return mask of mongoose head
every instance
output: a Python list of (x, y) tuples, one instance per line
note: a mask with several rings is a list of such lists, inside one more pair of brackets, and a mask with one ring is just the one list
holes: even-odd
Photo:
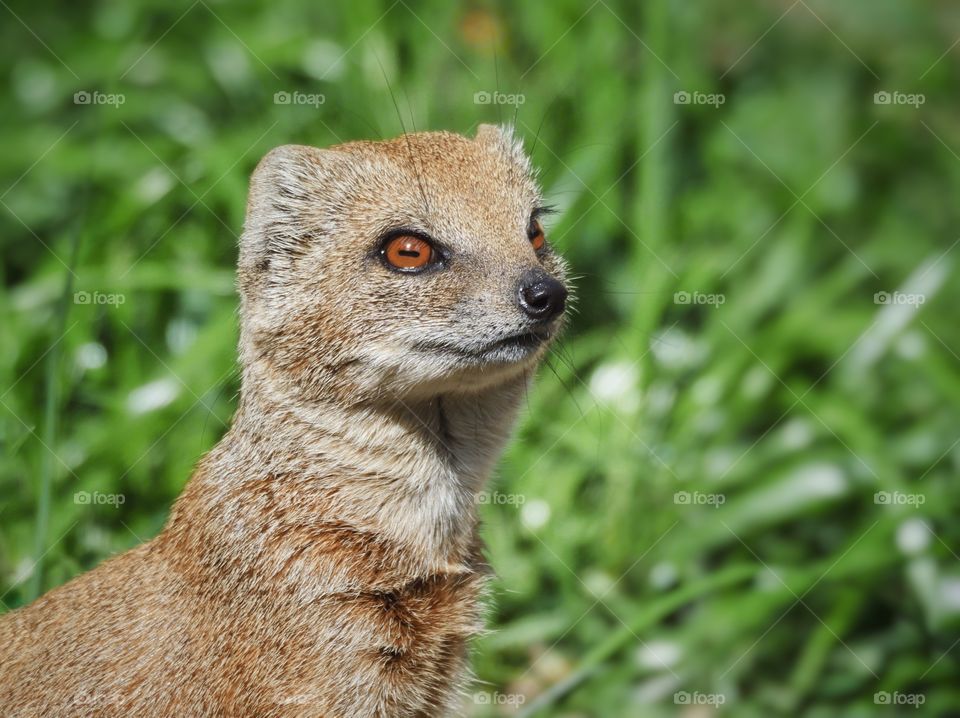
[(482, 125), (473, 139), (446, 132), (422, 132), (380, 142), (351, 142), (323, 150), (305, 146), (279, 146), (261, 161), (253, 174), (239, 260), (239, 284), (242, 301), (242, 361), (277, 390), (307, 400), (333, 395), (361, 400), (378, 397), (429, 397), (443, 393), (476, 391), (530, 373), (561, 326), (567, 294), (564, 263), (544, 237), (540, 219), (545, 210), (529, 159), (509, 128)]

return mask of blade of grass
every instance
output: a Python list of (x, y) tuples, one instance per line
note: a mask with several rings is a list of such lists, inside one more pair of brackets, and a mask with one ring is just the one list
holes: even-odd
[[(43, 429), (43, 442), (48, 449), (42, 452), (39, 492), (36, 509), (34, 539), (34, 563), (27, 591), (27, 603), (40, 595), (43, 584), (43, 560), (48, 550), (47, 544), (54, 465), (52, 450), (56, 440), (58, 423), (58, 408), (60, 401), (59, 367), (63, 341), (58, 341), (49, 353), (45, 367), (45, 395)], [(72, 230), (70, 254), (64, 279), (63, 291), (59, 300), (56, 312), (56, 324), (51, 335), (51, 340), (62, 337), (66, 330), (66, 325), (73, 293), (74, 269), (77, 265), (80, 244), (82, 220)]]
[[(631, 346), (644, 346), (660, 318), (665, 297), (676, 277), (675, 269), (671, 265), (671, 257), (665, 252), (671, 217), (670, 204), (672, 151), (671, 147), (672, 121), (675, 107), (668, 99), (671, 95), (667, 68), (662, 64), (670, 46), (670, 5), (661, 0), (645, 3), (642, 19), (647, 48), (641, 78), (641, 119), (637, 135), (639, 151), (643, 156), (639, 169), (639, 197), (629, 218), (644, 243), (635, 243), (631, 262), (645, 292), (649, 292), (644, 302), (638, 302), (632, 329), (634, 336)], [(646, 357), (644, 363), (650, 362), (650, 357)]]
[(861, 610), (865, 601), (864, 594), (848, 590), (842, 593), (839, 599), (821, 625), (811, 635), (797, 663), (790, 680), (790, 688), (785, 709), (788, 714), (796, 714), (798, 706), (812, 691), (831, 653), (853, 622)]

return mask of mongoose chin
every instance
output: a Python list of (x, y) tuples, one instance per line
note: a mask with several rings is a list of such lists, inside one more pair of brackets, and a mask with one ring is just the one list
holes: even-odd
[(472, 139), (445, 132), (416, 133), (381, 142), (353, 142), (325, 149), (289, 145), (269, 152), (253, 173), (239, 260), (241, 395), (234, 423), (220, 442), (200, 461), (161, 534), (0, 619), (0, 716), (440, 716), (456, 711), (468, 680), (468, 640), (482, 629), (482, 595), (488, 572), (477, 533), (476, 500), (508, 436), (527, 383), (562, 321), (567, 294), (564, 264), (546, 241), (539, 217), (545, 211), (529, 160), (510, 129), (483, 125)]

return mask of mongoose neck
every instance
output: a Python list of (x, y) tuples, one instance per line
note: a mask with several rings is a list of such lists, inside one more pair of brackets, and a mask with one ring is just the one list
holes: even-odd
[[(289, 509), (283, 520), (312, 524), (336, 520), (403, 546), (419, 570), (442, 570), (463, 559), (472, 543), (476, 525), (477, 494), (481, 491), (508, 436), (528, 378), (480, 394), (446, 395), (423, 399), (369, 399), (352, 404), (339, 401), (301, 403), (263, 383), (245, 384), (231, 430), (201, 463), (182, 500), (224, 504), (207, 508), (212, 521), (228, 521), (229, 527), (222, 535), (246, 542), (245, 530), (260, 526), (261, 494), (268, 490), (272, 500), (287, 496)], [(188, 512), (175, 511), (170, 524), (175, 523)]]

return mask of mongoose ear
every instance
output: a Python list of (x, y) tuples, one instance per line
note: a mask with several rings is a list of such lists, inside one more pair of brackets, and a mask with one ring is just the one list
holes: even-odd
[(240, 267), (247, 270), (262, 270), (268, 267), (273, 256), (280, 254), (287, 255), (299, 253), (303, 249), (307, 232), (303, 223), (304, 212), (317, 205), (318, 196), (328, 185), (327, 178), (334, 160), (334, 152), (301, 145), (284, 145), (271, 150), (258, 164), (251, 178), (246, 211), (246, 216), (240, 249)]
[(485, 144), (502, 144), (506, 132), (512, 134), (512, 129), (508, 126), (484, 123), (478, 126), (475, 137), (476, 141)]
[(525, 151), (522, 139), (516, 136), (513, 125), (480, 124), (475, 135), (475, 141), (495, 152), (499, 153), (516, 164), (527, 174), (532, 174), (532, 165)]

